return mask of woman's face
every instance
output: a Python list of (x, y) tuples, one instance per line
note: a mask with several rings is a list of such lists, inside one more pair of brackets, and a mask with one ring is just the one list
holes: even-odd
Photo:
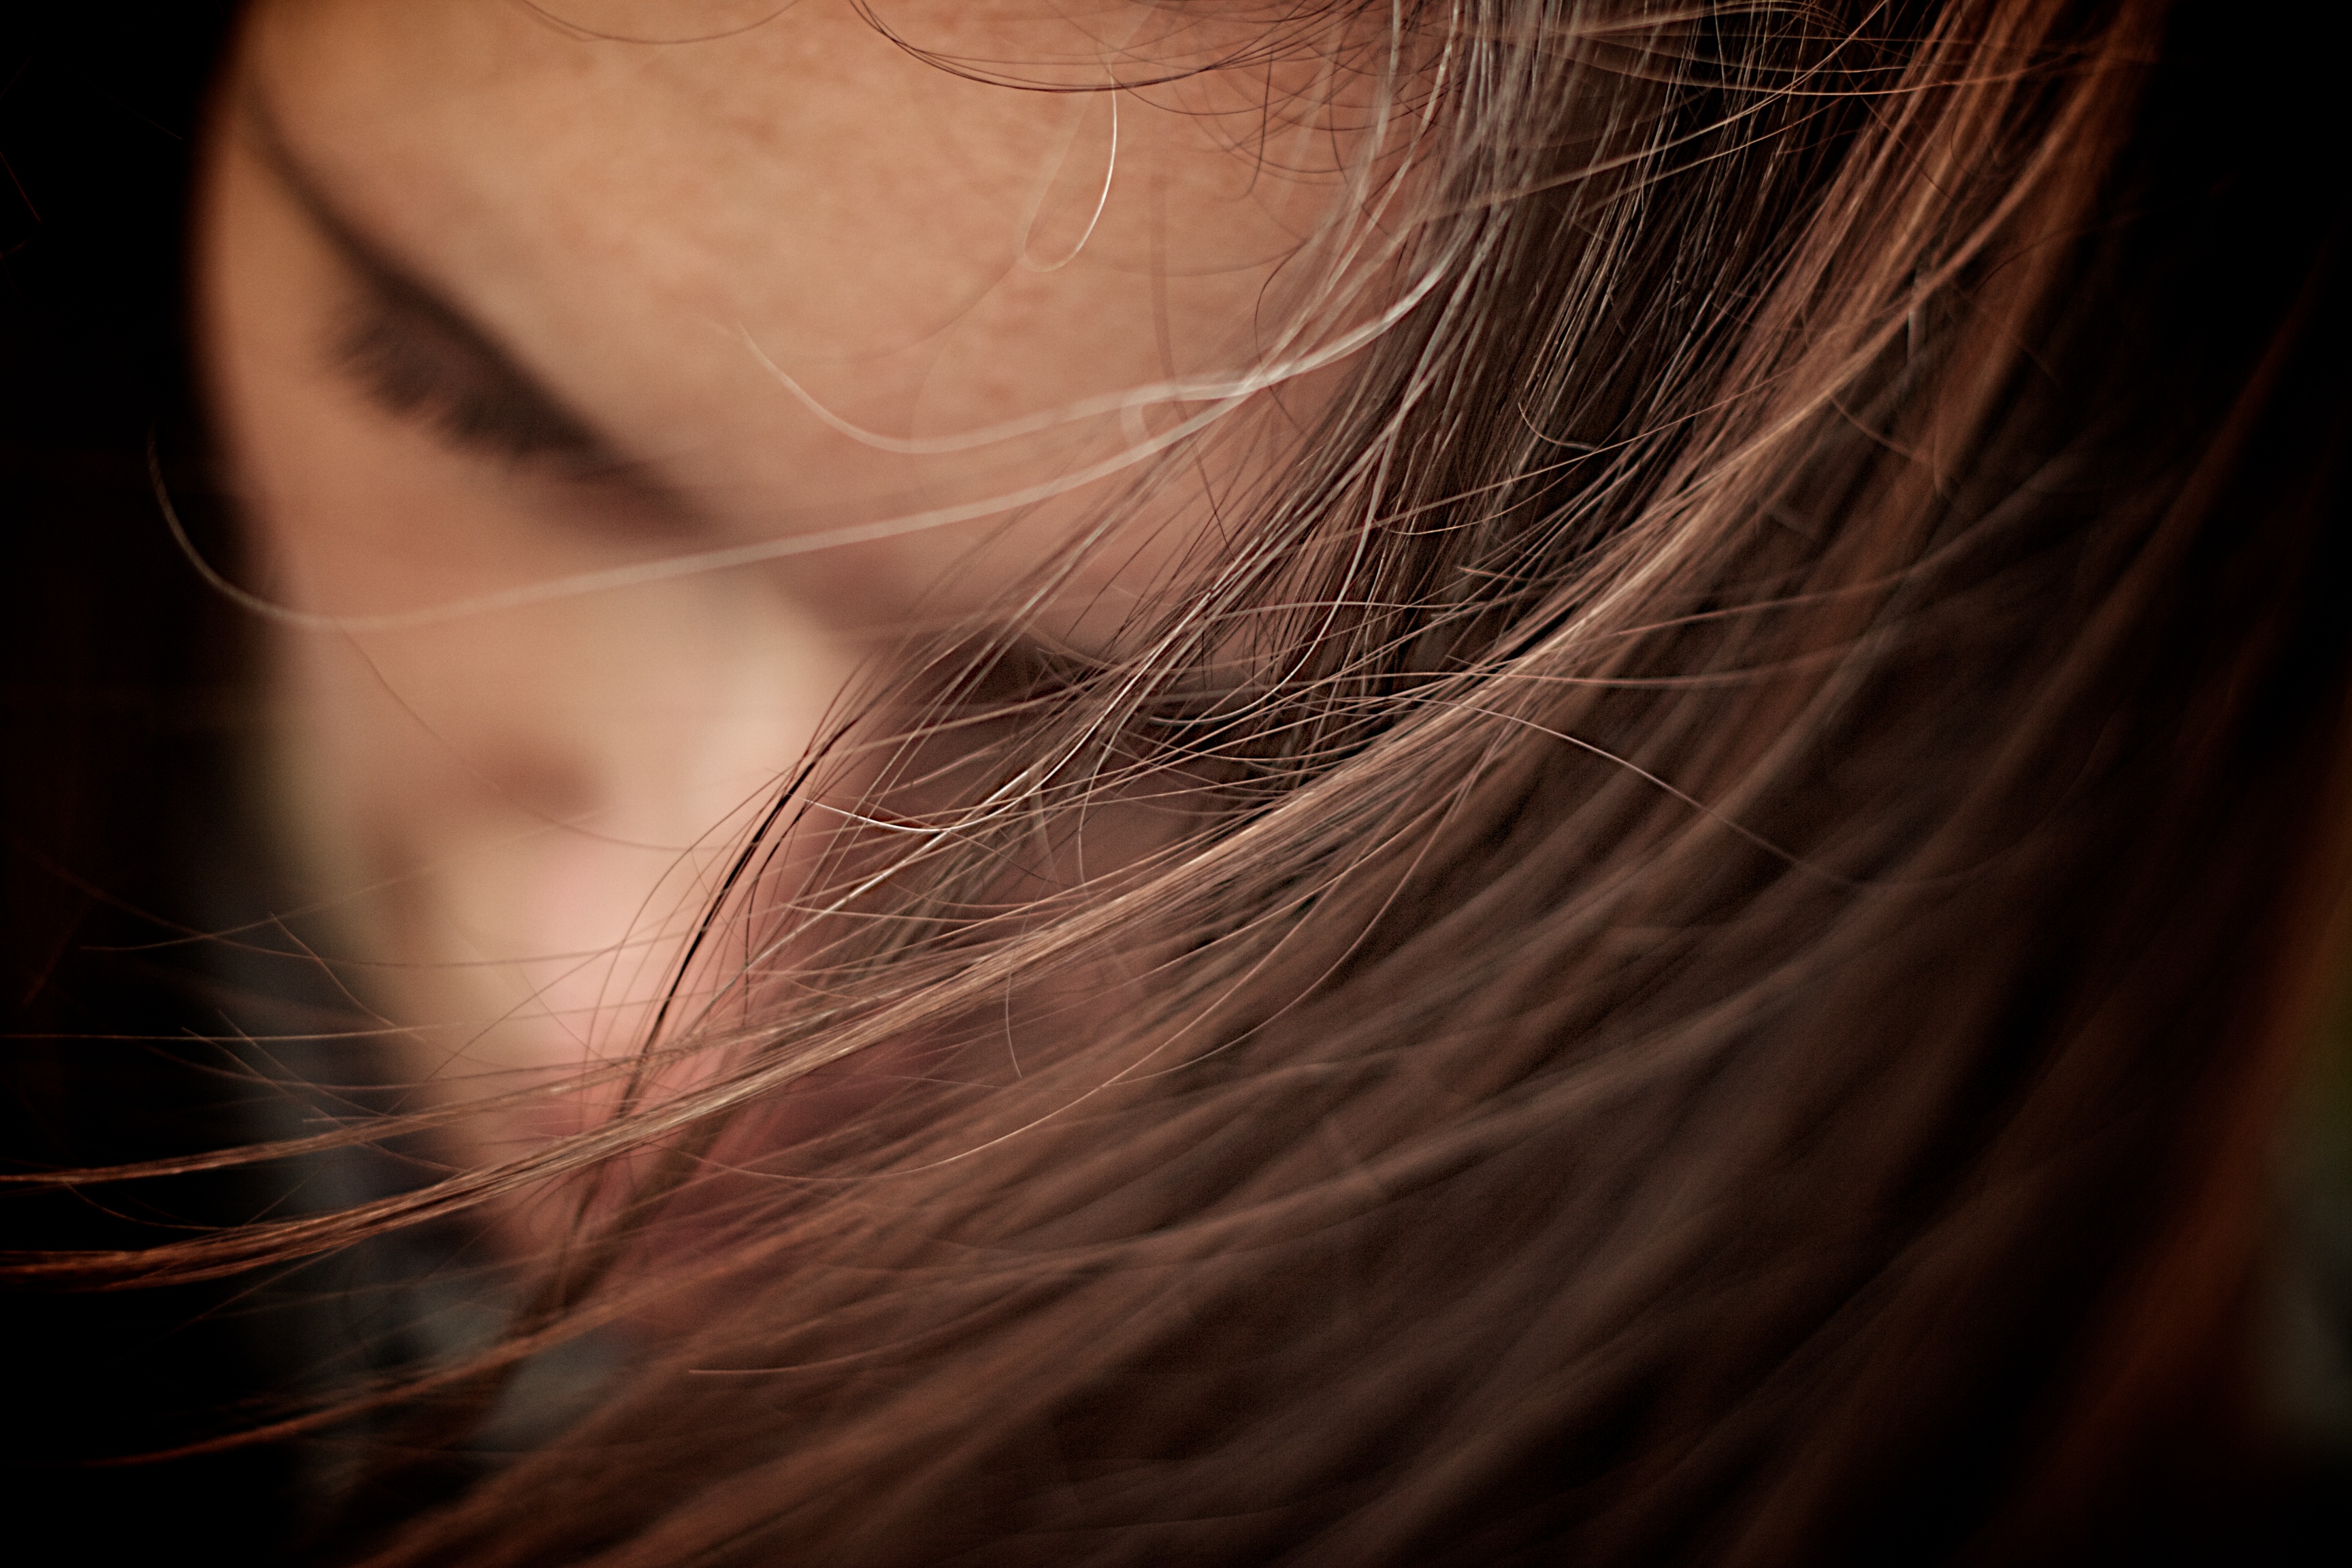
[[(1026, 91), (970, 80), (914, 48), (1054, 87), (1099, 88), (1207, 61), (1247, 37), (1139, 4), (888, 0), (871, 8), (912, 50), (833, 0), (274, 0), (255, 8), (218, 109), (201, 227), (199, 298), (219, 419), (248, 526), (247, 584), (311, 619), (273, 632), (284, 809), (371, 1002), (423, 1043), (415, 1070), (460, 1082), (494, 1069), (560, 1068), (629, 1046), (730, 823), (799, 761), (855, 674), (880, 669), (908, 634), (984, 615), (1112, 499), (1109, 468), (1204, 405), (1159, 401), (977, 443), (953, 438), (1164, 381), (1244, 374), (1276, 353), (1302, 245), (1336, 218), (1348, 137), (1318, 52), (1117, 93)], [(1120, 514), (1114, 534), (1034, 620), (1034, 636), (1089, 647), (1209, 537), (1209, 498), (1272, 461), (1314, 405), (1312, 376), (1244, 405), (1203, 458)], [(588, 574), (883, 524), (879, 538), (572, 593)]]

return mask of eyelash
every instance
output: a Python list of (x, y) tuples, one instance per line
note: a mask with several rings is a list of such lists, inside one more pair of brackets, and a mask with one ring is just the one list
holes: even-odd
[(418, 339), (431, 337), (432, 331), (371, 310), (350, 322), (335, 341), (332, 359), (389, 415), (425, 425), (454, 447), (516, 462), (593, 458), (602, 450), (594, 437), (558, 411), (544, 409), (535, 398), (499, 384), (501, 378), (465, 361), (474, 357), (463, 349), (446, 350)]

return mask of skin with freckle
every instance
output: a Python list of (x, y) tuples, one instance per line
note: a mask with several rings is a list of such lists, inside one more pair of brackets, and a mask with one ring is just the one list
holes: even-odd
[[(412, 1071), (468, 1089), (568, 1067), (633, 1045), (731, 831), (803, 756), (860, 671), (877, 679), (908, 631), (983, 613), (1118, 496), (1120, 457), (1198, 410), (1167, 402), (961, 447), (952, 437), (1171, 380), (1234, 377), (1288, 352), (1293, 265), (1343, 208), (1334, 168), (1350, 111), (1320, 62), (1198, 72), (1222, 41), (1205, 22), (1143, 8), (920, 3), (879, 7), (897, 41), (839, 0), (804, 0), (761, 24), (765, 5), (588, 6), (563, 19), (497, 0), (307, 0), (257, 7), (222, 97), (200, 223), (200, 303), (219, 418), (252, 535), (251, 585), (310, 619), (274, 633), (280, 795), (360, 993), (418, 1044)], [(1086, 648), (1111, 632), (1121, 606), (1204, 542), (1209, 491), (1272, 461), (1316, 405), (1316, 375), (1232, 408), (1188, 484), (1159, 485), (1035, 620), (1034, 634)], [(596, 462), (567, 466), (451, 437), (433, 378), (469, 378), (467, 342), (483, 345), (598, 442)], [(961, 520), (868, 542), (484, 611), (469, 602), (625, 567), (945, 512)], [(465, 326), (416, 349), (417, 311), (386, 310), (382, 278), (398, 277)], [(901, 41), (959, 58), (1023, 61), (1033, 89), (971, 80), (916, 57)], [(370, 310), (393, 353), (422, 357), (372, 386), (348, 345)], [(1276, 99), (1318, 106), (1279, 121), (1265, 110)]]

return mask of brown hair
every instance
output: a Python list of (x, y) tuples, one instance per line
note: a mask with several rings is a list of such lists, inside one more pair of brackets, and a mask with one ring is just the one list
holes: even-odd
[[(648, 1350), (585, 1420), (382, 1545), (380, 1563), (1705, 1561), (1745, 1564), (2053, 1554), (2217, 1397), (2250, 1269), (2266, 1134), (2347, 879), (2342, 330), (2336, 216), (2272, 166), (2316, 108), (2226, 81), (2279, 47), (2158, 0), (1647, 6), (1465, 0), (1448, 5), (1288, 8), (1268, 52), (1346, 32), (1400, 124), (1422, 125), (1396, 273), (1423, 288), (1271, 486), (1226, 498), (1215, 552), (1091, 663), (1002, 637), (942, 640), (890, 721), (844, 731), (864, 792), (814, 870), (780, 871), (780, 845), (845, 800), (812, 763), (747, 845), (620, 1109), (593, 1132), (352, 1212), (234, 1230), (130, 1257), (32, 1259), (37, 1273), (153, 1280), (301, 1255), (599, 1163), (626, 1201), (596, 1201), (498, 1365), (660, 1289), (689, 1292), (704, 1327)], [(404, 1389), (427, 1415), (401, 1442), (462, 1441), (480, 1370)], [(1088, 823), (1150, 847), (1085, 866)], [(857, 1108), (828, 1127), (794, 1110), (830, 1092)]]

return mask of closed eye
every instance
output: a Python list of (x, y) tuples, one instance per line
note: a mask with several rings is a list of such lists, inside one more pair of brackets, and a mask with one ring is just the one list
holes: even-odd
[(537, 384), (478, 329), (404, 278), (366, 267), (347, 254), (360, 276), (362, 298), (352, 306), (331, 343), (331, 359), (377, 405), (391, 415), (425, 424), (453, 446), (512, 461), (541, 461), (575, 472), (617, 468), (618, 460), (596, 431)]
[(697, 509), (621, 451), (446, 296), (413, 273), (345, 216), (287, 148), (264, 104), (249, 97), (247, 105), (258, 154), (344, 265), (356, 288), (326, 347), (332, 366), (385, 413), (425, 426), (454, 448), (536, 468), (603, 492), (638, 521), (659, 521), (667, 527), (693, 519)]

